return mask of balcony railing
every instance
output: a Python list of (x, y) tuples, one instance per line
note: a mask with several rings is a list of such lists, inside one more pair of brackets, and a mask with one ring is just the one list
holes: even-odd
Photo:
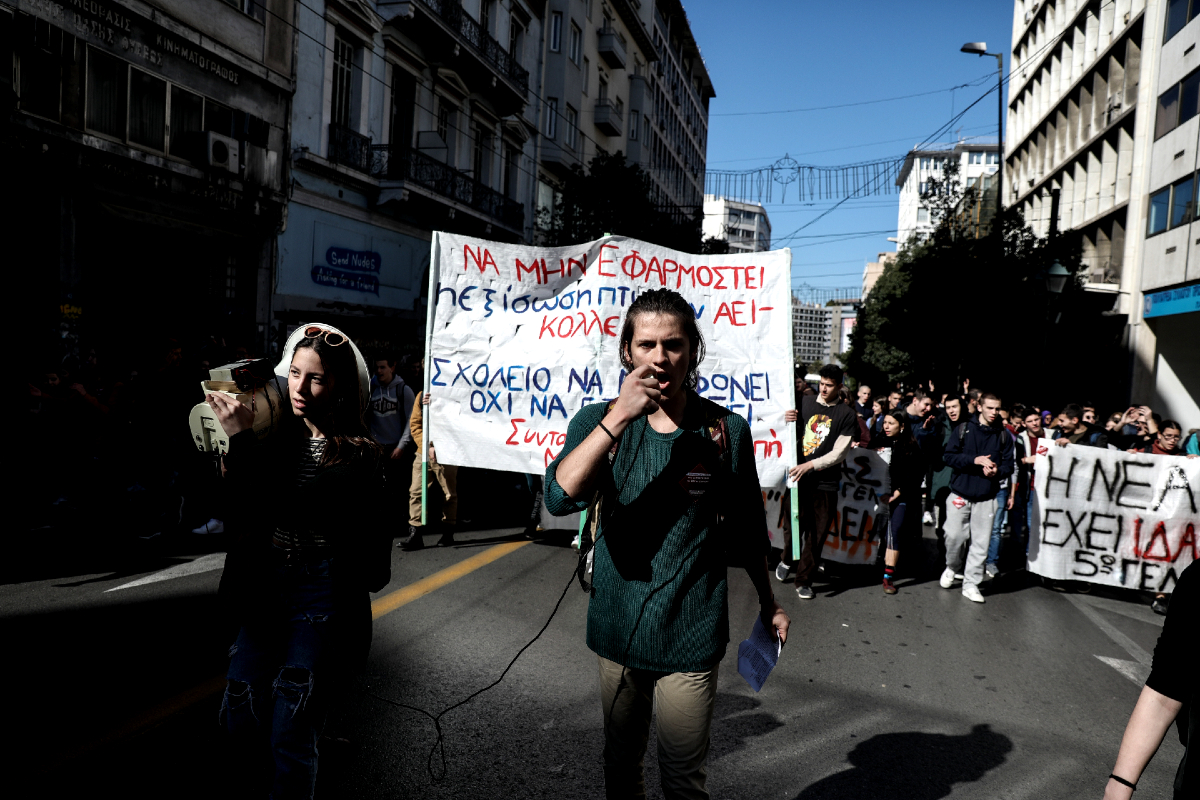
[(468, 14), (464, 11), (459, 0), (420, 0), (480, 54), (482, 58), (492, 64), (503, 74), (517, 84), (523, 91), (528, 89), (528, 71)]
[(594, 112), (594, 123), (597, 128), (606, 134), (612, 136), (618, 136), (622, 135), (623, 104), (611, 100), (607, 98), (597, 99)]
[(615, 69), (625, 69), (626, 61), (627, 43), (623, 35), (614, 28), (604, 26), (598, 30), (598, 52), (608, 65)]
[(370, 173), (372, 157), (372, 148), (371, 139), (344, 126), (331, 122), (329, 132), (329, 139), (328, 160), (335, 164), (340, 164), (365, 173)]
[(410, 182), (430, 190), (444, 197), (457, 201), (498, 221), (510, 228), (519, 230), (524, 227), (524, 208), (521, 204), (488, 187), (466, 174), (411, 148), (391, 145), (376, 145), (371, 148), (373, 155), (371, 173), (380, 179)]

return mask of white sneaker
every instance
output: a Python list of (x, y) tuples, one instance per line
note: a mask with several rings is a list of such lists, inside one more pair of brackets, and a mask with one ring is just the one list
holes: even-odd
[(962, 576), (956, 576), (956, 573), (950, 568), (946, 568), (941, 575), (939, 581), (940, 586), (944, 589), (951, 589), (956, 578), (961, 579)]
[(978, 603), (984, 603), (985, 599), (981, 593), (978, 587), (969, 585), (963, 587), (962, 595), (969, 600)]
[(930, 511), (925, 511), (922, 519), (923, 525), (928, 525), (933, 526), (935, 523), (934, 517)]
[(790, 569), (788, 565), (780, 561), (776, 568), (775, 573), (776, 580), (780, 582), (785, 582), (788, 576)]
[(200, 526), (192, 530), (192, 534), (219, 534), (224, 532), (224, 525), (222, 520), (213, 518)]

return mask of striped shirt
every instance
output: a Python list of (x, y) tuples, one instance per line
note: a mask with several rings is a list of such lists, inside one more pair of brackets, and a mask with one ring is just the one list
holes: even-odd
[[(296, 487), (302, 487), (311, 482), (316, 475), (320, 461), (326, 448), (326, 438), (308, 438), (298, 450), (294, 468), (294, 483)], [(310, 530), (302, 530), (286, 531), (277, 527), (274, 534), (275, 541), (282, 546), (289, 548), (300, 547), (328, 547), (330, 543), (321, 532)]]

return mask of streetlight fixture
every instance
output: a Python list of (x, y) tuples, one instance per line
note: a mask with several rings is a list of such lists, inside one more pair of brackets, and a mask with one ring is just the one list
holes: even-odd
[(986, 42), (968, 42), (960, 48), (960, 52), (982, 56), (992, 56), (996, 58), (998, 69), (998, 93), (997, 104), (998, 114), (997, 121), (998, 143), (1000, 161), (997, 173), (997, 230), (999, 223), (999, 215), (1003, 205), (1003, 173), (1004, 167), (1003, 148), (1003, 53), (988, 53)]
[(1050, 293), (1056, 296), (1062, 292), (1071, 273), (1056, 259), (1048, 270), (1046, 280), (1047, 288)]

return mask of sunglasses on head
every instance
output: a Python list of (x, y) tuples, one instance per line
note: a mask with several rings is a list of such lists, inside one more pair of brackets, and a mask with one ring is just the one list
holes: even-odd
[(337, 332), (328, 330), (317, 326), (310, 326), (305, 329), (303, 334), (305, 338), (313, 339), (323, 335), (324, 341), (331, 346), (339, 346), (347, 342), (347, 338), (343, 335)]

